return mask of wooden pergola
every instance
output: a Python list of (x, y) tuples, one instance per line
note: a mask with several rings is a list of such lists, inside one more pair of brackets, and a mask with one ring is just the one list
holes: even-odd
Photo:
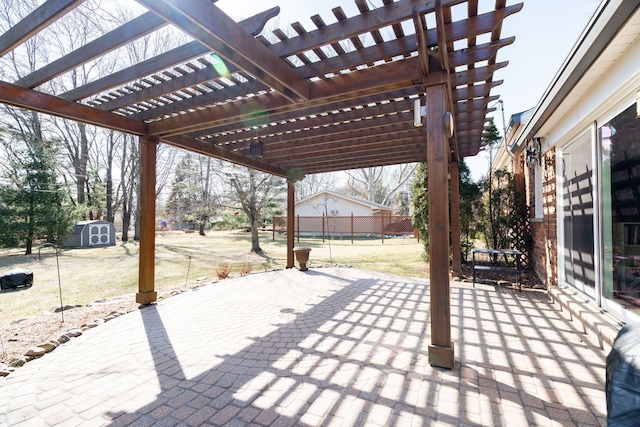
[[(514, 37), (500, 38), (503, 19), (521, 9), (523, 4), (506, 5), (506, 0), (496, 0), (491, 10), (479, 11), (479, 0), (382, 0), (383, 6), (371, 10), (366, 0), (355, 0), (359, 13), (349, 18), (339, 6), (333, 9), (335, 23), (326, 23), (319, 15), (311, 18), (316, 28), (308, 29), (297, 23), (291, 24), (295, 37), (281, 29), (272, 32), (279, 41), (273, 44), (260, 34), (268, 20), (278, 15), (278, 7), (239, 22), (233, 21), (210, 0), (136, 0), (149, 11), (14, 82), (0, 81), (0, 102), (139, 136), (141, 145), (141, 219), (138, 302), (146, 305), (156, 300), (154, 277), (156, 148), (160, 142), (283, 177), (288, 177), (288, 224), (293, 225), (294, 181), (304, 174), (428, 161), (432, 343), (429, 354), (430, 364), (450, 368), (455, 366), (449, 309), (449, 239), (451, 226), (454, 271), (460, 269), (458, 159), (476, 155), (482, 148), (482, 133), (493, 109), (488, 105), (499, 98), (491, 90), (502, 82), (493, 80), (494, 72), (508, 64), (496, 60), (499, 49), (514, 42)], [(63, 93), (46, 92), (42, 85), (168, 24), (177, 27), (193, 39), (186, 44)], [(81, 4), (83, 0), (46, 0), (39, 8), (0, 36), (0, 52), (3, 56)], [(288, 233), (287, 267), (293, 267), (293, 232)], [(416, 99), (425, 110), (414, 124)], [(451, 191), (451, 225), (449, 221), (449, 187)]]

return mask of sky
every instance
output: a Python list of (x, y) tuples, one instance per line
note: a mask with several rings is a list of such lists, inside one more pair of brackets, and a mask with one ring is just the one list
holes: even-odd
[[(509, 66), (494, 73), (494, 80), (504, 80), (503, 84), (493, 89), (491, 95), (500, 95), (503, 102), (505, 123), (503, 126), (501, 107), (496, 103), (497, 110), (490, 114), (501, 133), (512, 115), (535, 107), (580, 36), (598, 7), (600, 0), (525, 0), (522, 11), (505, 18), (501, 34), (502, 38), (516, 36), (515, 43), (499, 50), (498, 61), (509, 61)], [(220, 0), (215, 4), (237, 21), (278, 5), (280, 6), (279, 27), (283, 27), (290, 23), (299, 22), (309, 31), (316, 28), (309, 18), (318, 13), (328, 25), (336, 21), (330, 9), (340, 5), (348, 17), (358, 13), (353, 0), (325, 0), (319, 1), (297, 0)], [(472, 173), (472, 178), (476, 181), (486, 174), (489, 164), (487, 154), (482, 152), (477, 156), (466, 159)], [(479, 0), (480, 10), (493, 7), (495, 0)], [(382, 0), (367, 0), (371, 9), (382, 6)], [(509, 0), (506, 5), (518, 4), (520, 1)]]

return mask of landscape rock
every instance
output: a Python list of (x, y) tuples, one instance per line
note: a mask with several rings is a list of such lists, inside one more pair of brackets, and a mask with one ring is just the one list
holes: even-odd
[(11, 372), (8, 367), (4, 366), (5, 365), (0, 365), (0, 377), (4, 377), (8, 376)]
[(23, 366), (26, 362), (27, 364), (27, 359), (24, 355), (23, 357), (17, 358), (10, 362), (9, 366), (15, 368), (16, 368)]
[(37, 346), (43, 349), (48, 353), (54, 350), (58, 345), (58, 343), (52, 340), (51, 340), (46, 343), (44, 343)]
[(33, 347), (31, 347), (25, 354), (25, 356), (30, 357), (39, 357), (45, 354), (47, 352), (44, 348), (37, 346)]
[(58, 306), (51, 309), (50, 312), (54, 313), (58, 313), (64, 310), (65, 311), (67, 311), (76, 308), (82, 307), (82, 305), (65, 305), (61, 307), (59, 306)]
[(58, 338), (58, 342), (61, 344), (68, 342), (70, 339), (70, 337), (68, 335), (64, 334)]
[(82, 329), (78, 328), (73, 328), (75, 329), (71, 329), (64, 334), (71, 338), (76, 337), (77, 337), (83, 334), (83, 333)]

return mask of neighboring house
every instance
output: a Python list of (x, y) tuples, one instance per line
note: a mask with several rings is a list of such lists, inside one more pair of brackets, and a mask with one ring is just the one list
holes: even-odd
[(82, 247), (105, 246), (112, 246), (116, 244), (116, 233), (115, 226), (111, 223), (99, 220), (94, 220), (90, 221), (82, 221), (77, 223), (73, 226), (73, 230), (68, 237), (64, 245), (67, 247)]
[(373, 202), (354, 196), (350, 196), (330, 191), (323, 191), (302, 200), (296, 203), (295, 208), (296, 215), (305, 216), (320, 216), (324, 215), (331, 216), (362, 216), (389, 215), (393, 215), (393, 209), (387, 206)]
[(603, 1), (546, 92), (533, 110), (513, 116), (507, 136), (509, 152), (499, 151), (494, 168), (508, 167), (525, 176), (533, 245), (532, 264), (535, 274), (549, 285), (567, 286), (598, 306), (627, 322), (640, 320), (640, 15), (638, 0)]
[(378, 235), (389, 232), (389, 228), (398, 217), (393, 217), (393, 208), (354, 196), (350, 196), (330, 191), (323, 191), (300, 201), (295, 204), (296, 228), (302, 234), (345, 235), (355, 234), (368, 235)]

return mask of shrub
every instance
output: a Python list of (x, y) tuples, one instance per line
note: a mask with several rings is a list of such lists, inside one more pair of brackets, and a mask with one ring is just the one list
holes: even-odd
[(228, 264), (221, 264), (217, 266), (216, 274), (217, 276), (220, 280), (228, 278), (230, 275), (231, 270), (231, 266)]

